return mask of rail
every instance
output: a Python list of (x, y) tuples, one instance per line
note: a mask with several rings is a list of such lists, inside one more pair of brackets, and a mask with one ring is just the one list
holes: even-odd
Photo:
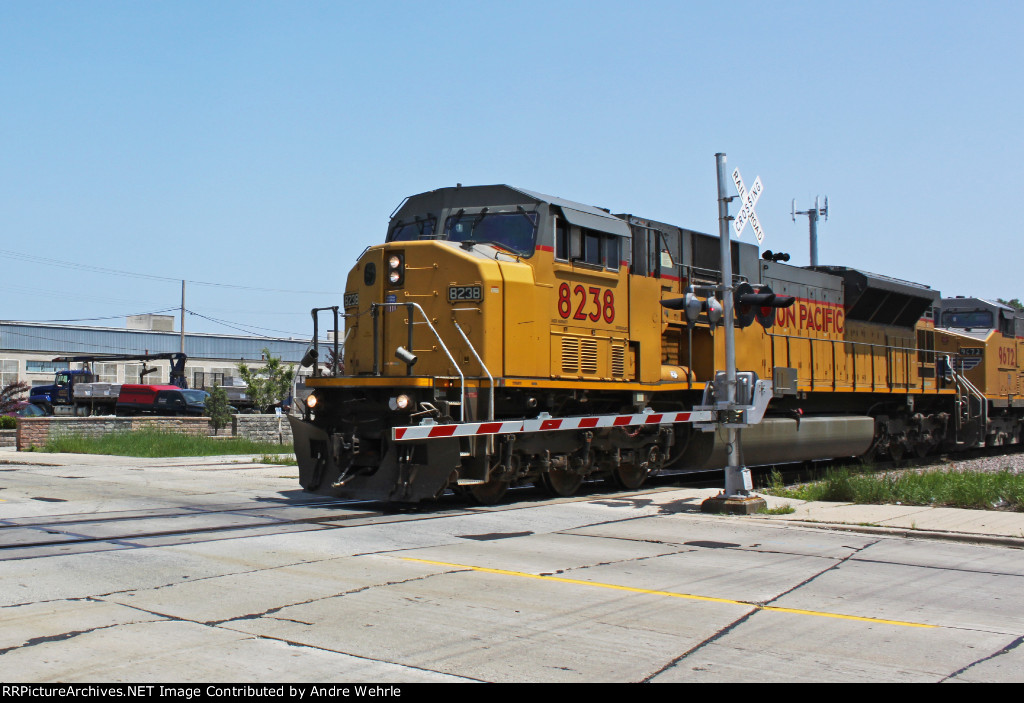
[(469, 339), (457, 321), (453, 320), (453, 324), (466, 343), (475, 358), (488, 378), (489, 382), (489, 390), (488, 421), (494, 421), (494, 380), (492, 375), (486, 366)]
[[(328, 310), (333, 311), (334, 319), (333, 342), (334, 340), (334, 355), (332, 361), (332, 376), (338, 376), (339, 352), (339, 306), (329, 306), (331, 307), (312, 308), (311, 313), (313, 320), (313, 376), (317, 378), (320, 374), (318, 359), (319, 357), (319, 313)], [(348, 315), (343, 314), (342, 317), (348, 317)]]
[[(966, 416), (966, 422), (971, 420), (971, 398), (977, 402), (979, 410), (978, 416), (981, 420), (981, 428), (983, 433), (987, 431), (988, 423), (988, 402), (986, 396), (965, 376), (957, 373), (948, 355), (944, 355), (945, 366), (949, 371), (957, 387), (958, 403), (963, 403), (962, 394), (967, 395)], [(965, 420), (963, 413), (957, 412), (957, 426), (959, 430), (964, 426)]]
[[(910, 347), (847, 340), (823, 339), (794, 335), (787, 335), (768, 332), (767, 336), (772, 339), (771, 366), (792, 366), (789, 362), (792, 353), (790, 340), (808, 344), (810, 363), (810, 391), (829, 385), (835, 391), (840, 381), (836, 372), (838, 356), (836, 352), (836, 345), (847, 345), (852, 348), (848, 356), (851, 362), (851, 371), (848, 378), (852, 389), (858, 390), (860, 386), (857, 379), (858, 357), (869, 357), (870, 381), (863, 385), (873, 390), (878, 390), (876, 360), (882, 354), (876, 354), (874, 350), (884, 350), (884, 358), (886, 377), (884, 388), (888, 390), (900, 389), (928, 392), (927, 377), (918, 373), (916, 381), (912, 380), (912, 372), (915, 367), (914, 357), (918, 357), (916, 366), (931, 364), (933, 368), (940, 355), (939, 351)], [(815, 378), (815, 344), (829, 344), (833, 373), (829, 377)], [(786, 363), (777, 363), (776, 339), (785, 341)], [(897, 354), (902, 357), (900, 369), (896, 369)], [(859, 349), (867, 350), (861, 354), (857, 353)], [(935, 392), (940, 387), (935, 383)]]

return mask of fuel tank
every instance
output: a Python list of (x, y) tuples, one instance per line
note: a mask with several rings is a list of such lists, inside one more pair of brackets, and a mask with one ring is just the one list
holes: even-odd
[[(868, 416), (811, 416), (798, 419), (784, 418), (766, 418), (760, 423), (740, 430), (741, 459), (746, 466), (757, 466), (788, 463), (810, 460), (856, 457), (864, 454), (871, 446), (874, 435), (874, 419)], [(727, 460), (725, 439), (718, 431), (693, 435), (677, 467), (692, 471), (725, 468)]]

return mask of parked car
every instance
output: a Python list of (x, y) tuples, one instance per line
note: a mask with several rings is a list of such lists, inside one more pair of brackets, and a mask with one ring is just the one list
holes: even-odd
[(16, 411), (15, 415), (22, 417), (37, 417), (46, 415), (46, 411), (38, 405), (26, 402), (23, 406)]
[(37, 405), (24, 400), (15, 402), (13, 409), (3, 415), (14, 417), (34, 417), (47, 414), (44, 409)]

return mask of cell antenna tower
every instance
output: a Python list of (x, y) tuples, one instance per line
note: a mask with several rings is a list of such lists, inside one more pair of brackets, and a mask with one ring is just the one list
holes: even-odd
[(791, 207), (791, 218), (795, 222), (796, 215), (807, 215), (809, 219), (810, 259), (810, 266), (818, 266), (817, 227), (819, 217), (824, 217), (826, 222), (828, 218), (828, 200), (827, 195), (824, 199), (824, 207), (819, 208), (819, 200), (816, 195), (814, 208), (803, 211), (795, 211), (795, 198), (792, 202)]

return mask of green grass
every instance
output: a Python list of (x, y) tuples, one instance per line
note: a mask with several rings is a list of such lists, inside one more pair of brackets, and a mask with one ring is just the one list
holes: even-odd
[(991, 473), (945, 471), (931, 471), (920, 473), (913, 471), (879, 473), (842, 467), (828, 469), (823, 480), (795, 486), (784, 486), (780, 475), (774, 471), (767, 492), (773, 495), (809, 501), (827, 501), (866, 504), (886, 504), (923, 505), (978, 509), (1002, 509), (1024, 512), (1024, 476), (1007, 470)]
[(778, 506), (780, 507), (770, 508), (765, 507), (758, 511), (758, 514), (781, 515), (794, 513), (795, 509), (790, 505)]
[(293, 451), (292, 446), (263, 442), (255, 442), (241, 438), (216, 439), (203, 436), (194, 436), (151, 430), (140, 430), (132, 432), (117, 432), (94, 438), (68, 435), (51, 439), (41, 450), (46, 452), (96, 454), (144, 457), (213, 456), (217, 455), (289, 453)]

